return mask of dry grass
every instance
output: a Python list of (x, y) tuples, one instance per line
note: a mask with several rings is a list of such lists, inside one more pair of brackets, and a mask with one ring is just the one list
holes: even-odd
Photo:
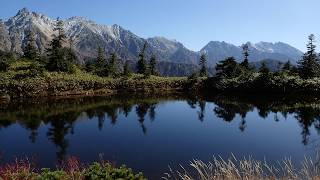
[(31, 162), (34, 161), (27, 158), (23, 158), (25, 159), (15, 159), (15, 161), (14, 162), (3, 165), (0, 166), (0, 179), (7, 180), (14, 180), (31, 179), (36, 176), (35, 175), (34, 172), (37, 171), (38, 171), (35, 167), (34, 163)]
[(169, 173), (166, 173), (163, 179), (168, 180), (277, 180), (275, 179), (284, 180), (320, 180), (320, 172), (319, 159), (317, 155), (316, 161), (310, 158), (305, 158), (302, 164), (301, 169), (296, 169), (293, 164), (291, 160), (287, 158), (283, 160), (276, 165), (270, 165), (265, 161), (261, 161), (252, 159), (251, 157), (247, 158), (239, 159), (232, 155), (229, 159), (225, 160), (220, 157), (214, 157), (213, 161), (206, 163), (200, 160), (194, 160), (190, 162), (191, 171), (180, 165), (181, 170), (174, 170), (170, 169)]

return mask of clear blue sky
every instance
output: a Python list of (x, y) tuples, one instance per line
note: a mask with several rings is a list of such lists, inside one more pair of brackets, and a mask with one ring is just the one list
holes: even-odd
[(5, 19), (16, 14), (19, 9), (26, 7), (31, 10), (42, 13), (54, 18), (56, 17), (67, 18), (73, 16), (82, 16), (103, 24), (118, 24), (138, 35), (144, 37), (162, 36), (180, 41), (187, 47), (193, 50), (199, 50), (211, 40), (216, 40), (229, 42), (238, 45), (248, 41), (256, 42), (263, 41), (277, 42), (282, 41), (290, 44), (302, 50), (305, 50), (306, 38), (308, 34), (313, 33), (320, 38), (320, 0), (2, 0), (0, 8), (0, 18)]

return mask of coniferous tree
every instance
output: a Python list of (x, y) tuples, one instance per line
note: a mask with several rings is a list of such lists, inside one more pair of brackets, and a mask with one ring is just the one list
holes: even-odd
[(243, 50), (242, 55), (243, 53), (244, 58), (243, 62), (240, 63), (241, 67), (245, 68), (245, 69), (249, 70), (250, 66), (249, 64), (249, 60), (248, 58), (250, 54), (249, 53), (249, 48), (248, 44), (244, 44), (242, 48)]
[(116, 53), (112, 53), (108, 63), (107, 70), (108, 68), (108, 75), (114, 77), (116, 77), (118, 74), (118, 69), (117, 65), (118, 61), (118, 57), (117, 57)]
[(292, 66), (289, 60), (282, 66), (282, 71), (291, 71), (292, 67)]
[(23, 57), (24, 57), (30, 60), (37, 60), (39, 57), (39, 52), (37, 47), (36, 46), (36, 42), (34, 34), (32, 31), (29, 31), (26, 35), (26, 45), (23, 50)]
[(157, 75), (156, 67), (157, 61), (156, 63), (156, 58), (153, 54), (153, 56), (151, 56), (149, 64), (150, 68), (150, 74), (153, 75)]
[(71, 71), (74, 58), (71, 58), (70, 53), (71, 50), (63, 47), (63, 43), (65, 43), (66, 36), (63, 29), (63, 21), (57, 19), (56, 27), (53, 29), (58, 33), (56, 34), (55, 34), (52, 40), (49, 45), (50, 46), (47, 50), (47, 54), (49, 62), (47, 64), (47, 69), (50, 71), (56, 71), (69, 72)]
[(129, 77), (131, 75), (130, 64), (128, 60), (127, 60), (124, 65), (123, 70), (123, 74), (125, 77)]
[(262, 64), (260, 68), (259, 67), (259, 72), (263, 75), (267, 75), (271, 72), (270, 71), (265, 62), (262, 62)]
[(224, 60), (220, 61), (216, 66), (216, 76), (220, 78), (233, 78), (239, 75), (240, 71), (237, 63), (234, 57), (229, 57)]
[(94, 67), (94, 73), (99, 76), (108, 76), (109, 70), (108, 72), (107, 65), (105, 56), (105, 52), (104, 49), (102, 49), (99, 45), (98, 49), (96, 61)]
[(55, 29), (53, 30), (58, 32), (58, 35), (56, 37), (59, 43), (59, 46), (62, 47), (62, 43), (65, 41), (66, 37), (63, 27), (63, 21), (58, 18), (57, 21), (56, 27), (54, 28)]
[(147, 73), (148, 67), (147, 67), (145, 54), (147, 46), (147, 42), (145, 42), (141, 51), (139, 54), (139, 59), (137, 65), (137, 71), (139, 74), (143, 74), (146, 75)]
[(307, 45), (307, 52), (304, 54), (302, 59), (298, 62), (298, 66), (299, 74), (302, 78), (306, 79), (310, 78), (317, 77), (320, 75), (320, 67), (319, 62), (318, 55), (316, 52), (315, 37), (312, 33), (308, 38), (309, 41)]
[(105, 52), (99, 45), (98, 49), (98, 53), (96, 61), (96, 64), (97, 68), (101, 68), (105, 67), (106, 63), (105, 54)]
[(200, 71), (199, 73), (200, 77), (204, 77), (208, 76), (207, 67), (207, 61), (205, 53), (204, 55), (203, 53), (200, 57), (200, 61), (199, 63), (200, 67)]

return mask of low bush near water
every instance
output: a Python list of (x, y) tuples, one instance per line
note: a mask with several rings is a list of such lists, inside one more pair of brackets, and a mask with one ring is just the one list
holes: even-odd
[(237, 77), (231, 78), (224, 78), (220, 79), (216, 78), (209, 78), (205, 84), (207, 89), (212, 90), (223, 92), (242, 92), (246, 93), (250, 92), (269, 93), (267, 94), (274, 93), (282, 93), (280, 94), (289, 93), (298, 93), (303, 92), (318, 93), (320, 90), (320, 78), (304, 79), (300, 78), (299, 76), (282, 73), (283, 74), (275, 74), (267, 76), (264, 76), (259, 73), (253, 73), (248, 75), (242, 75)]
[(116, 179), (131, 180), (146, 180), (142, 173), (134, 173), (131, 169), (124, 166), (118, 167), (118, 168), (113, 166), (109, 163), (104, 161), (96, 162), (88, 166), (81, 163), (78, 159), (74, 157), (70, 157), (65, 161), (58, 166), (56, 170), (52, 170), (47, 168), (38, 169), (31, 160), (27, 159), (20, 160), (16, 159), (13, 163), (11, 163), (0, 165), (0, 179), (3, 180), (105, 180), (112, 180)]

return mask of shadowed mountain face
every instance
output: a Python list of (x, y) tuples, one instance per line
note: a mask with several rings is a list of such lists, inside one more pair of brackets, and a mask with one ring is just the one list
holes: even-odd
[[(68, 39), (72, 41), (73, 46), (78, 56), (79, 62), (83, 63), (97, 56), (97, 50), (99, 46), (104, 48), (107, 54), (115, 52), (124, 60), (136, 61), (138, 58), (138, 53), (146, 40), (148, 43), (147, 56), (155, 55), (159, 61), (165, 61), (170, 63), (196, 65), (198, 62), (200, 52), (206, 52), (208, 56), (208, 65), (215, 66), (216, 62), (230, 56), (235, 56), (240, 62), (242, 58), (242, 51), (241, 47), (223, 42), (210, 42), (199, 52), (195, 52), (188, 49), (181, 43), (174, 40), (170, 40), (162, 37), (157, 37), (144, 39), (125, 29), (118, 25), (106, 26), (108, 25), (100, 25), (90, 20), (80, 17), (72, 17), (64, 21), (64, 29), (67, 35)], [(36, 37), (37, 45), (40, 51), (44, 52), (54, 32), (55, 20), (39, 13), (31, 12), (24, 8), (14, 16), (4, 21), (0, 21), (0, 50), (15, 52), (21, 54), (26, 41), (25, 36), (28, 31), (33, 31)], [(249, 43), (249, 48), (251, 52), (250, 61), (258, 61), (264, 59), (271, 59), (283, 61), (290, 60), (295, 63), (301, 56), (302, 52), (284, 43), (271, 43), (261, 42), (256, 44)], [(66, 46), (70, 43), (66, 41)]]

